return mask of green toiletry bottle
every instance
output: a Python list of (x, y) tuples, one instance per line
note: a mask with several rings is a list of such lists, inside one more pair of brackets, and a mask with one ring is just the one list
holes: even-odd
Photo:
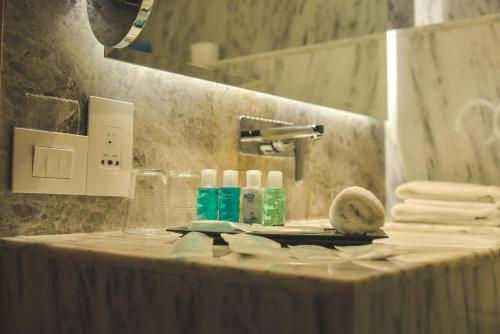
[(201, 183), (198, 189), (197, 194), (197, 220), (218, 220), (218, 190), (216, 187), (217, 171), (212, 169), (204, 169), (201, 173)]
[(240, 198), (241, 190), (238, 184), (238, 172), (233, 170), (227, 170), (223, 172), (223, 186), (219, 190), (219, 220), (224, 221), (239, 223), (240, 217)]
[(268, 174), (268, 186), (264, 189), (263, 202), (263, 225), (268, 226), (284, 226), (285, 220), (286, 205), (285, 204), (286, 192), (283, 188), (283, 176), (281, 171), (270, 171)]

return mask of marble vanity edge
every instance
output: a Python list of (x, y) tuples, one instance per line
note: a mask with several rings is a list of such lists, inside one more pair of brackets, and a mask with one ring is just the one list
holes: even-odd
[(184, 261), (177, 260), (166, 257), (153, 257), (148, 254), (136, 254), (110, 250), (100, 250), (66, 244), (51, 244), (33, 239), (37, 237), (9, 237), (0, 239), (0, 250), (13, 250), (21, 252), (30, 252), (37, 256), (52, 260), (67, 260), (86, 263), (96, 263), (105, 264), (117, 267), (123, 267), (156, 272), (164, 274), (181, 275), (197, 270), (204, 279), (221, 279), (222, 275), (226, 281), (235, 282), (241, 282), (241, 275), (251, 275), (253, 283), (261, 284), (265, 283), (266, 286), (281, 286), (285, 280), (290, 283), (308, 281), (312, 284), (339, 286), (346, 288), (352, 288), (356, 285), (365, 284), (400, 274), (409, 275), (432, 268), (460, 266), (472, 264), (476, 260), (487, 257), (500, 257), (500, 248), (470, 250), (465, 254), (461, 253), (450, 258), (434, 260), (424, 263), (419, 263), (395, 270), (382, 271), (369, 273), (366, 277), (344, 278), (312, 275), (307, 273), (295, 273), (291, 271), (271, 271), (247, 266), (229, 265), (221, 260), (212, 260), (208, 262), (192, 260)]
[(161, 258), (135, 254), (127, 254), (123, 252), (105, 251), (67, 245), (51, 245), (43, 242), (20, 240), (16, 237), (0, 238), (0, 252), (12, 250), (26, 253), (30, 253), (45, 260), (53, 260), (62, 261), (67, 260), (82, 263), (97, 263), (117, 267), (155, 272), (163, 274), (182, 275), (197, 270), (199, 276), (205, 279), (215, 279), (220, 280), (223, 276), (225, 281), (236, 282), (241, 282), (242, 275), (252, 276), (252, 283), (270, 286), (282, 286), (284, 281), (291, 282), (290, 278), (297, 282), (309, 281), (312, 285), (327, 285), (336, 286), (340, 285), (344, 288), (348, 288), (354, 285), (357, 281), (303, 274), (293, 274), (289, 272), (279, 272), (250, 267), (229, 266), (225, 263), (211, 260), (207, 262), (200, 260), (178, 260), (165, 257)]

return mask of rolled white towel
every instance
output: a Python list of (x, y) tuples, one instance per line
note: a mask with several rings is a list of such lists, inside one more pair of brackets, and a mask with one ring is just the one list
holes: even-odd
[(450, 201), (463, 201), (478, 202), (495, 203), (496, 201), (500, 201), (500, 188), (495, 186), (487, 186), (475, 184), (446, 182), (430, 181), (413, 181), (401, 185), (396, 188), (396, 194), (399, 198), (404, 200), (409, 199), (449, 200)]
[(399, 222), (421, 222), (444, 223), (452, 223), (455, 221), (469, 221), (471, 224), (478, 220), (491, 219), (499, 219), (498, 210), (494, 204), (486, 208), (476, 207), (440, 206), (442, 207), (437, 206), (417, 204), (411, 204), (405, 202), (394, 206), (391, 211), (393, 219)]
[(348, 234), (359, 235), (376, 231), (385, 224), (385, 211), (384, 207), (374, 194), (360, 187), (350, 187), (339, 193), (334, 200), (330, 208), (330, 222), (333, 228), (342, 233)]

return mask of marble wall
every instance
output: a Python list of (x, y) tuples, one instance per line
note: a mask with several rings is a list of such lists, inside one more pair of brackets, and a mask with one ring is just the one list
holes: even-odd
[[(385, 119), (387, 113), (386, 92), (385, 31), (389, 29), (413, 26), (413, 0), (342, 1), (338, 0), (239, 1), (217, 0), (208, 2), (201, 0), (188, 1), (174, 0), (157, 3), (144, 30), (132, 47), (140, 50), (151, 48), (151, 53), (138, 51), (129, 48), (109, 51), (110, 58), (197, 77), (284, 97)], [(193, 43), (211, 41), (220, 46), (221, 60), (205, 66), (195, 66), (185, 63), (190, 61), (190, 47)]]
[[(0, 103), (0, 235), (39, 234), (71, 232), (86, 232), (119, 229), (124, 215), (125, 203), (122, 199), (73, 196), (13, 194), (10, 190), (10, 166), (12, 126), (36, 127), (85, 134), (87, 100), (90, 95), (135, 102), (134, 147), (134, 166), (196, 170), (207, 167), (243, 170), (257, 168), (264, 170), (279, 169), (284, 171), (288, 197), (288, 218), (325, 217), (333, 196), (346, 186), (357, 185), (368, 188), (384, 200), (384, 126), (382, 122), (345, 112), (251, 92), (111, 60), (103, 57), (104, 51), (94, 38), (88, 25), (85, 10), (85, 0), (5, 0)], [(326, 125), (326, 135), (322, 140), (309, 144), (306, 152), (305, 180), (301, 185), (293, 182), (294, 164), (291, 159), (245, 157), (238, 153), (238, 117), (242, 114), (292, 121), (300, 124), (317, 123)]]
[(392, 29), (396, 29), (414, 26), (414, 14), (415, 0), (388, 0), (387, 5), (387, 17), (388, 23), (387, 28)]
[(415, 0), (415, 25), (420, 26), (467, 18), (471, 18), (498, 13), (500, 12), (500, 0)]
[(389, 204), (394, 202), (393, 189), (402, 182), (414, 180), (439, 180), (500, 185), (500, 14), (458, 22), (453, 22), (422, 28), (405, 30), (388, 34), (388, 62), (396, 64), (388, 74), (389, 83), (388, 90), (389, 119), (386, 129), (387, 137), (386, 158)]
[(189, 60), (189, 47), (192, 43), (210, 41), (221, 46), (221, 58), (226, 59), (320, 43), (351, 37), (356, 37), (384, 31), (390, 28), (408, 27), (413, 25), (413, 0), (366, 0), (354, 1), (332, 0), (259, 0), (247, 1), (213, 0), (208, 2), (204, 0), (185, 1), (179, 0), (158, 2), (139, 40), (153, 44), (153, 54), (166, 56), (171, 59)]
[(381, 33), (355, 38), (351, 38), (303, 47), (241, 58), (234, 60), (223, 61), (215, 68), (240, 78), (249, 78), (240, 86), (247, 88), (299, 100), (349, 111), (382, 119), (386, 119), (387, 112), (386, 63), (386, 33)]
[[(110, 50), (110, 58), (217, 81), (244, 88), (324, 106), (336, 108), (385, 119), (387, 113), (386, 92), (386, 59), (385, 30), (389, 27), (412, 24), (411, 20), (403, 15), (413, 13), (404, 0), (391, 8), (393, 22), (388, 23), (386, 1), (372, 1), (350, 2), (315, 0), (233, 2), (225, 0), (187, 2), (178, 0), (158, 3), (136, 45), (152, 42), (152, 54), (128, 49)], [(184, 63), (190, 59), (189, 48), (191, 44), (200, 41), (212, 41), (221, 46), (221, 60), (206, 67), (192, 66)]]

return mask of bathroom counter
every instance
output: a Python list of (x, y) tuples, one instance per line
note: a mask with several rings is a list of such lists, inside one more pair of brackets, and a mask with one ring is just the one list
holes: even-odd
[(391, 237), (377, 242), (412, 248), (412, 253), (395, 256), (388, 260), (351, 262), (334, 264), (300, 263), (296, 260), (276, 259), (254, 259), (232, 256), (227, 247), (215, 246), (215, 259), (183, 261), (169, 258), (169, 251), (173, 246), (168, 238), (156, 238), (127, 235), (118, 232), (5, 238), (0, 240), (0, 333), (58, 332), (85, 333), (114, 332), (125, 333), (152, 332), (299, 333), (321, 332), (364, 333), (498, 333), (500, 329), (500, 228), (437, 227), (414, 224), (390, 224), (384, 229)]

